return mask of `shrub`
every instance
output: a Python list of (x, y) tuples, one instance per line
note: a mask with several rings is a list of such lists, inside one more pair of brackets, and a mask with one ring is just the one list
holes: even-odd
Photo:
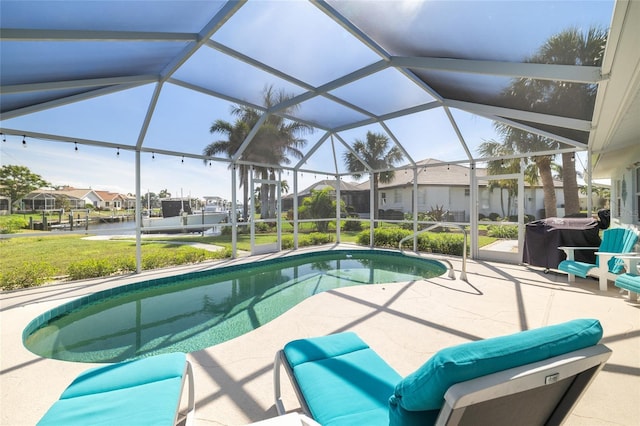
[(3, 290), (9, 290), (37, 286), (51, 279), (55, 273), (55, 268), (46, 262), (24, 262), (23, 264), (12, 267), (0, 273), (0, 288)]
[(500, 238), (517, 239), (518, 237), (518, 225), (488, 225), (487, 230), (487, 236), (496, 238)]
[(74, 262), (69, 265), (66, 272), (71, 280), (76, 280), (101, 277), (110, 275), (117, 271), (116, 266), (106, 259), (91, 259), (91, 258)]
[(422, 240), (426, 235), (421, 236), (418, 246), (420, 251), (424, 251), (441, 254), (461, 256), (463, 252), (464, 239), (463, 235), (457, 234), (443, 233), (441, 234), (432, 234), (423, 244)]
[[(401, 239), (412, 234), (412, 232), (398, 227), (391, 227), (387, 228), (376, 228), (374, 231), (374, 247), (384, 247), (397, 248)], [(369, 231), (363, 231), (357, 235), (356, 240), (358, 244), (365, 245), (370, 245), (369, 235)]]
[(362, 224), (360, 221), (352, 220), (347, 220), (343, 222), (343, 230), (346, 231), (361, 231), (362, 229)]
[(500, 217), (500, 215), (496, 213), (490, 213), (488, 217), (491, 221), (497, 221)]
[[(423, 234), (418, 237), (418, 250), (424, 252), (430, 252), (451, 255), (462, 256), (464, 240), (462, 234), (443, 233), (439, 234)], [(398, 228), (376, 228), (374, 231), (374, 247), (397, 248), (401, 239), (412, 234), (412, 232)], [(361, 245), (369, 245), (369, 231), (363, 231), (357, 235), (356, 242)], [(410, 245), (410, 242), (405, 243)]]
[[(293, 235), (283, 235), (281, 241), (281, 246), (283, 250), (289, 250), (294, 248), (293, 239)], [(300, 234), (299, 236), (299, 241), (300, 239)]]
[(6, 234), (15, 233), (17, 230), (25, 228), (28, 226), (28, 222), (24, 218), (16, 217), (8, 217), (0, 221), (0, 234)]
[[(308, 234), (298, 234), (298, 246), (303, 247), (315, 245), (320, 245), (330, 243), (334, 241), (334, 236), (331, 234), (326, 234), (317, 232), (313, 232)], [(291, 249), (294, 247), (292, 235), (284, 235), (281, 241), (282, 249)]]
[(330, 243), (334, 241), (333, 235), (331, 234), (325, 234), (317, 232), (314, 232), (307, 235), (311, 243), (311, 245), (318, 245)]

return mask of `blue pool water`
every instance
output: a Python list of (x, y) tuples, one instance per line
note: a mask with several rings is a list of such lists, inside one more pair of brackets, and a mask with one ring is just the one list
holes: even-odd
[(43, 314), (32, 321), (23, 332), (24, 345), (31, 351), (43, 357), (80, 362), (114, 362), (167, 352), (192, 352), (226, 341), (250, 331), (270, 321), (308, 297), (327, 290), (356, 285), (411, 281), (442, 275), (447, 269), (440, 262), (403, 255), (397, 252), (374, 250), (336, 250), (297, 255), (131, 284), (89, 295), (65, 304)]

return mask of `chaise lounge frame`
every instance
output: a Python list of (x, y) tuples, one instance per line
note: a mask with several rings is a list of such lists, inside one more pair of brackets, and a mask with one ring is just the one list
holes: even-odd
[[(610, 356), (612, 351), (604, 345), (594, 344), (544, 359), (505, 369), (450, 385), (444, 394), (444, 403), (437, 413), (436, 425), (480, 424), (495, 425), (522, 424), (524, 417), (534, 424), (560, 424), (566, 419)], [(285, 353), (285, 348), (276, 353), (274, 364), (274, 386), (275, 406), (279, 416), (287, 412), (282, 399), (280, 370), (285, 370), (294, 390), (302, 411), (307, 416), (315, 418)], [(371, 376), (372, 384), (377, 378), (379, 366), (362, 365), (363, 376)], [(375, 424), (388, 424), (392, 416), (390, 407), (388, 420), (385, 412), (377, 411)], [(415, 424), (415, 420), (409, 420), (400, 416), (395, 424)], [(314, 405), (325, 406), (331, 402), (320, 400), (315, 394)], [(389, 395), (389, 408), (393, 403), (393, 396)], [(332, 421), (331, 425), (341, 425), (341, 421)], [(380, 358), (371, 364), (385, 362)], [(387, 400), (379, 399), (380, 404), (386, 404)], [(321, 368), (330, 369), (324, 362)], [(364, 388), (368, 387), (367, 383), (359, 383)], [(352, 397), (342, 395), (347, 401)], [(353, 398), (359, 397), (354, 393)]]

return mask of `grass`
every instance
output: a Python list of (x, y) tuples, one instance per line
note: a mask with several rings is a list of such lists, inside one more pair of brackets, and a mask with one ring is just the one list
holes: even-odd
[[(31, 286), (62, 278), (81, 279), (134, 271), (136, 251), (135, 241), (100, 241), (86, 240), (76, 235), (59, 236), (44, 235), (36, 237), (25, 237), (0, 240), (0, 289), (5, 290)], [(229, 250), (215, 252), (194, 248), (186, 245), (166, 244), (155, 242), (143, 242), (142, 249), (143, 269), (151, 269), (187, 263), (193, 263), (230, 256)]]
[[(0, 239), (0, 290), (7, 290), (38, 285), (53, 281), (73, 279), (81, 279), (133, 272), (136, 268), (135, 259), (136, 254), (135, 239), (121, 239), (108, 241), (83, 239), (83, 235), (53, 235), (44, 231), (41, 236)], [(145, 238), (142, 244), (142, 268), (145, 270), (223, 258), (231, 256), (232, 240), (231, 235), (210, 236), (175, 235), (168, 244), (166, 237)], [(251, 248), (250, 233), (242, 233), (237, 236), (237, 250), (250, 252)], [(256, 233), (256, 245), (275, 243), (278, 236), (274, 231), (265, 233)], [(361, 231), (341, 231), (341, 243), (355, 243)], [(188, 243), (199, 243), (222, 247), (222, 250), (215, 252), (189, 246)], [(311, 222), (303, 226), (300, 232), (301, 237), (313, 236), (314, 227)], [(494, 242), (496, 238), (480, 235), (478, 243), (481, 247)], [(288, 223), (283, 226), (283, 236), (292, 235), (292, 228)], [(334, 231), (330, 229), (329, 234), (333, 234), (331, 241), (335, 241)], [(363, 230), (368, 230), (368, 223), (364, 223)], [(319, 244), (313, 240), (310, 244)], [(452, 230), (451, 234), (460, 233)]]

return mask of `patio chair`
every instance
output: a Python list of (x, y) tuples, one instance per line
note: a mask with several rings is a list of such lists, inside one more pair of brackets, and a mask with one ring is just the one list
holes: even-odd
[(580, 319), (565, 323), (494, 338), (467, 343), (441, 350), (415, 372), (403, 378), (354, 333), (350, 332), (292, 341), (277, 353), (274, 368), (275, 405), (279, 415), (286, 412), (281, 398), (280, 371), (283, 366), (289, 375), (303, 412), (324, 426), (376, 425), (452, 425), (464, 423), (479, 425), (559, 424), (568, 416), (579, 399), (611, 354), (607, 347), (598, 343), (603, 334), (599, 321), (592, 319)]
[[(568, 273), (568, 282), (575, 282), (575, 275), (585, 278), (589, 275), (599, 279), (599, 290), (606, 291), (608, 286), (607, 284), (608, 280), (614, 281), (618, 275), (624, 271), (624, 263), (617, 254), (630, 254), (638, 240), (638, 236), (633, 230), (625, 228), (613, 228), (603, 231), (603, 238), (599, 247), (557, 247), (567, 253), (567, 259), (559, 263), (558, 270)], [(596, 263), (594, 264), (576, 261), (574, 255), (575, 250), (593, 250), (595, 249), (599, 250), (595, 252), (596, 258)]]
[[(170, 353), (142, 359), (98, 367), (86, 371), (80, 375), (65, 389), (60, 398), (42, 417), (37, 425), (131, 425), (138, 424), (161, 425), (193, 425), (195, 412), (193, 375), (191, 366), (184, 353)], [(188, 380), (188, 399), (183, 410), (181, 404), (186, 380)]]
[(615, 286), (621, 289), (621, 291), (626, 290), (629, 292), (629, 300), (635, 302), (639, 301), (640, 289), (640, 272), (638, 268), (640, 264), (640, 256), (620, 256), (621, 259), (624, 260), (627, 265), (627, 272), (618, 276), (614, 282)]

